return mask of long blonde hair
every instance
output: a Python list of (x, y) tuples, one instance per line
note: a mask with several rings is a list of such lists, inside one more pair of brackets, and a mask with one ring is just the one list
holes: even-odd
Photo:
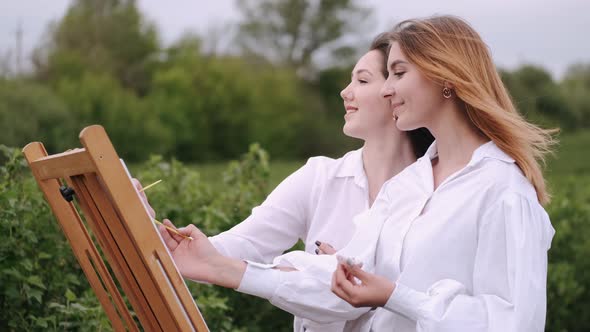
[(544, 163), (546, 154), (550, 152), (555, 141), (552, 135), (557, 130), (546, 130), (526, 121), (517, 111), (496, 69), (487, 46), (476, 31), (467, 23), (461, 19), (453, 16), (436, 16), (431, 18), (406, 20), (398, 24), (389, 34), (390, 42), (397, 42), (404, 55), (419, 68), (422, 73), (430, 79), (442, 85), (444, 81), (452, 84), (456, 96), (463, 102), (468, 116), (475, 126), (501, 149), (513, 158), (524, 174), (535, 188), (539, 202), (543, 204), (548, 203), (550, 199), (539, 163)]

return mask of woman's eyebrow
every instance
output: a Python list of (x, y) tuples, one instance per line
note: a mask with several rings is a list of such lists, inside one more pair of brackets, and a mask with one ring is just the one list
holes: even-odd
[[(358, 75), (364, 72), (365, 72), (372, 76), (373, 75), (372, 72), (367, 69), (358, 69), (356, 72), (357, 76)], [(355, 72), (353, 72), (355, 71), (351, 72), (351, 75), (354, 76)]]
[(389, 66), (389, 67), (392, 71), (397, 65), (402, 64), (407, 64), (408, 62), (401, 60), (396, 60), (392, 62)]

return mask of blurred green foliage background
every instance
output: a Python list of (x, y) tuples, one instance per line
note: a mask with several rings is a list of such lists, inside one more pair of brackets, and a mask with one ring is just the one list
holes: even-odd
[[(165, 178), (165, 184), (154, 188), (149, 196), (159, 214), (183, 224), (195, 223), (209, 234), (216, 234), (243, 220), (277, 183), (313, 155), (337, 156), (361, 144), (342, 135), (343, 111), (339, 91), (347, 85), (356, 57), (365, 51), (352, 44), (335, 42), (347, 34), (346, 19), (367, 20), (370, 10), (351, 0), (326, 0), (309, 15), (310, 0), (242, 1), (243, 21), (232, 54), (215, 54), (204, 51), (202, 38), (191, 34), (165, 48), (154, 25), (146, 20), (132, 0), (74, 0), (65, 16), (49, 28), (47, 40), (35, 51), (32, 71), (25, 73), (0, 72), (0, 330), (87, 331), (110, 330), (110, 326), (27, 168), (19, 149), (31, 141), (42, 141), (51, 154), (80, 145), (75, 134), (89, 124), (103, 124), (121, 156), (132, 165), (133, 173), (145, 183)], [(543, 68), (527, 64), (511, 71), (501, 70), (502, 77), (520, 111), (532, 121), (547, 127), (561, 127), (560, 142), (556, 155), (549, 159), (546, 172), (554, 199), (547, 208), (557, 232), (550, 253), (547, 331), (590, 331), (590, 255), (590, 130), (590, 63), (575, 64), (557, 81)], [(258, 299), (215, 287), (188, 283), (212, 331), (291, 331), (291, 316)], [(320, 50), (330, 54), (333, 65), (317, 68), (310, 59)], [(279, 21), (263, 20), (273, 15)]]

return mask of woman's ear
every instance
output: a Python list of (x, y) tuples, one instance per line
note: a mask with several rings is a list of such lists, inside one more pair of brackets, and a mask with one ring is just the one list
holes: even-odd
[(455, 88), (454, 84), (451, 83), (447, 81), (444, 81), (443, 83), (443, 87), (446, 88), (453, 90), (455, 89)]

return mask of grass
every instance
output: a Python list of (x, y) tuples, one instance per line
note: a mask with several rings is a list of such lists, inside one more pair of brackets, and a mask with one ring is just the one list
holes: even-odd
[[(586, 130), (571, 134), (560, 135), (559, 140), (559, 144), (555, 150), (555, 154), (547, 159), (547, 166), (545, 174), (551, 187), (558, 187), (561, 182), (566, 181), (576, 181), (590, 184), (590, 130)], [(297, 161), (284, 161), (279, 160), (270, 162), (270, 187), (274, 188), (285, 178), (304, 164), (305, 160)], [(192, 166), (201, 173), (201, 178), (205, 181), (209, 181), (213, 185), (221, 179), (221, 175), (227, 167), (228, 162), (220, 162), (216, 163), (200, 164)]]
[[(270, 161), (270, 177), (269, 181), (270, 187), (274, 189), (282, 180), (302, 166), (304, 165), (305, 161)], [(203, 181), (215, 186), (216, 184), (221, 182), (223, 171), (228, 168), (228, 162), (214, 162), (216, 163), (198, 164), (193, 164), (194, 169), (200, 173)]]
[(590, 130), (586, 130), (571, 134), (562, 135), (554, 156), (548, 158), (545, 173), (549, 188), (550, 193), (555, 197), (564, 197), (572, 201), (576, 201), (586, 205), (590, 203), (590, 168)]
[(555, 177), (576, 175), (577, 176), (590, 176), (590, 130), (584, 130), (573, 134), (561, 135), (559, 138), (559, 145), (557, 146), (555, 156), (548, 158), (548, 166), (546, 172), (547, 176), (551, 178)]

